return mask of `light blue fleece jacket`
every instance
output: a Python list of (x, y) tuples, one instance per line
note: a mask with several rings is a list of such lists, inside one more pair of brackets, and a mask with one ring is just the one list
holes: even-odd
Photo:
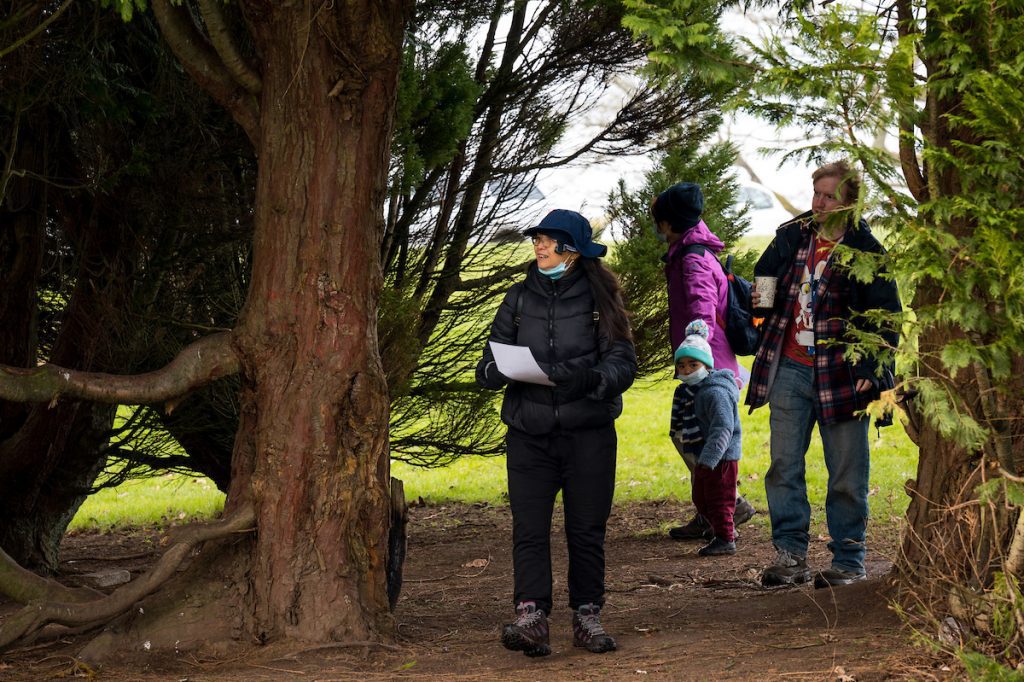
[(741, 458), (741, 426), (738, 413), (739, 390), (733, 373), (730, 369), (712, 370), (705, 379), (697, 385), (694, 400), (694, 409), (704, 440), (704, 444), (697, 460), (698, 465), (714, 468), (723, 460), (736, 461)]

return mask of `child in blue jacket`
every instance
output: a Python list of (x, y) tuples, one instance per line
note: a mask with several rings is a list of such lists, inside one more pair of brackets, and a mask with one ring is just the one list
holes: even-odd
[(677, 379), (682, 382), (675, 392), (672, 406), (670, 436), (681, 444), (684, 452), (693, 455), (697, 463), (692, 475), (692, 499), (699, 513), (710, 522), (715, 536), (697, 551), (700, 556), (732, 555), (736, 552), (733, 518), (736, 505), (738, 462), (741, 456), (741, 429), (738, 413), (739, 390), (733, 372), (728, 369), (715, 370), (705, 321), (697, 318), (686, 327), (684, 339), (674, 353)]

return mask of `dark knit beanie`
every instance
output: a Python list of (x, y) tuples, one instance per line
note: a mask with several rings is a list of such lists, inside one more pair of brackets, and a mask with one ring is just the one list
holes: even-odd
[(704, 207), (704, 197), (700, 186), (694, 183), (686, 182), (681, 182), (670, 187), (658, 195), (653, 207), (653, 215), (657, 222), (666, 221), (670, 224), (673, 232), (682, 233), (697, 225), (700, 220)]

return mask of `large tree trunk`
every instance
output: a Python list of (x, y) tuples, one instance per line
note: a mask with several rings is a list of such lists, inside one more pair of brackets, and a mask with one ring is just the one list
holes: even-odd
[(256, 512), (258, 533), (249, 570), (251, 589), (245, 627), (259, 641), (283, 637), (315, 641), (376, 638), (388, 630), (388, 597), (384, 582), (389, 521), (388, 395), (377, 347), (376, 316), (381, 277), (379, 260), (385, 180), (406, 2), (359, 0), (316, 10), (271, 2), (247, 8), (246, 15), (263, 63), (252, 284), (236, 335), (243, 366), (243, 411), (228, 504), (230, 510), (251, 500)]
[[(989, 609), (979, 597), (991, 587), (997, 573), (1014, 564), (1010, 550), (1024, 541), (1024, 527), (1016, 522), (1016, 514), (997, 496), (988, 502), (979, 496), (979, 486), (994, 478), (1021, 476), (1020, 454), (1024, 449), (1024, 426), (1019, 418), (1024, 411), (1024, 356), (1018, 351), (1010, 357), (1010, 379), (1000, 378), (998, 387), (990, 370), (976, 362), (948, 377), (939, 358), (952, 339), (965, 339), (981, 347), (995, 341), (976, 332), (968, 333), (954, 323), (933, 322), (922, 334), (917, 355), (921, 359), (913, 371), (918, 377), (934, 381), (956, 397), (956, 407), (987, 430), (988, 436), (973, 452), (928, 420), (912, 399), (909, 405), (910, 433), (920, 449), (917, 478), (907, 483), (911, 501), (907, 514), (908, 526), (897, 566), (908, 594), (927, 605), (939, 607), (932, 613), (950, 613), (968, 623)], [(932, 162), (925, 173), (918, 172), (916, 153), (911, 144), (900, 149), (908, 185), (922, 204), (922, 217), (966, 243), (979, 227), (971, 217), (947, 216), (928, 205), (927, 200), (964, 194), (966, 189), (954, 163)], [(957, 143), (978, 144), (975, 134), (953, 116), (964, 109), (958, 89), (932, 87), (927, 94), (925, 133), (932, 148), (945, 150), (951, 158), (963, 153)], [(988, 19), (966, 12), (958, 17), (958, 32), (975, 40), (975, 54), (985, 54), (990, 49), (988, 31), (978, 30)], [(944, 303), (943, 283), (927, 282), (918, 285), (912, 308), (921, 311)], [(948, 65), (926, 50), (925, 65), (930, 81), (946, 79)], [(984, 290), (978, 292), (978, 301), (987, 301), (991, 320), (1003, 304)], [(901, 21), (911, 22), (909, 4), (901, 4)], [(952, 278), (963, 265), (952, 262)], [(950, 3), (936, 9), (948, 12), (956, 5)]]

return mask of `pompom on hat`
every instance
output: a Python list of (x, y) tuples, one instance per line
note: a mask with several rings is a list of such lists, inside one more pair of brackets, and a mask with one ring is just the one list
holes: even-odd
[(674, 352), (674, 360), (677, 364), (681, 358), (693, 358), (703, 363), (710, 369), (714, 369), (714, 362), (709, 343), (707, 339), (710, 333), (707, 323), (702, 319), (696, 319), (688, 324), (685, 330), (685, 338)]

